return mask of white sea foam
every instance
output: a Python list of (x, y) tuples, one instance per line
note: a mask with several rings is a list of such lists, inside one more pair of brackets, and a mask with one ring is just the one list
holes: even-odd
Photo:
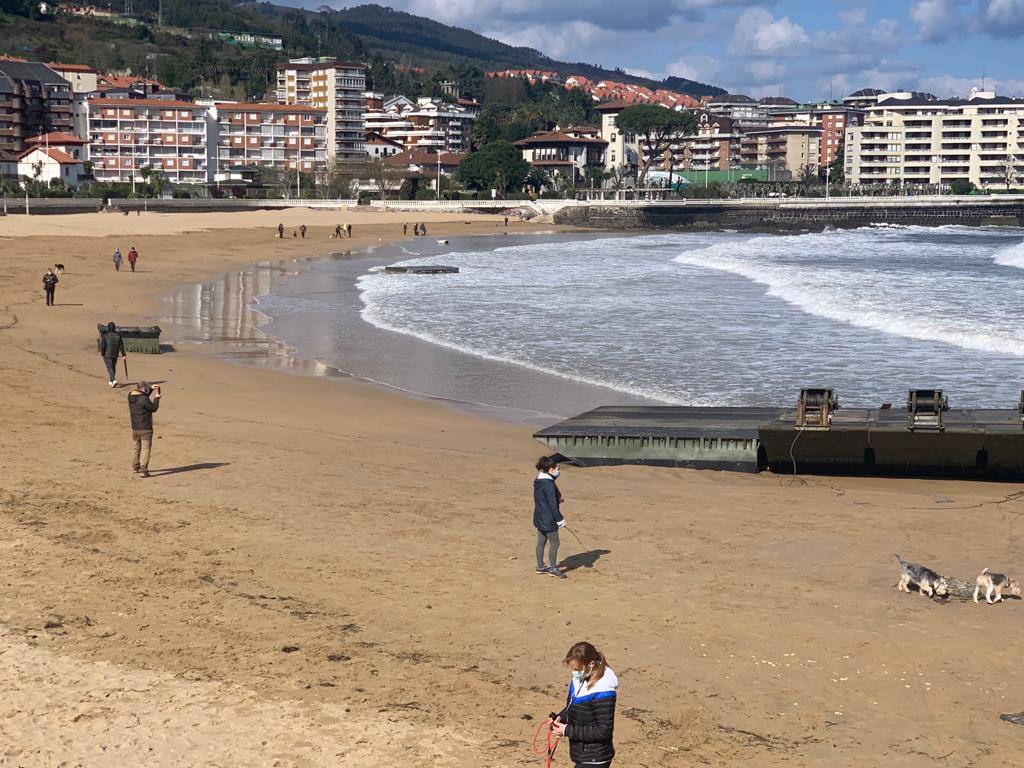
[(993, 256), (993, 260), (996, 264), (1020, 269), (1024, 269), (1024, 241), (1004, 247), (998, 250)]

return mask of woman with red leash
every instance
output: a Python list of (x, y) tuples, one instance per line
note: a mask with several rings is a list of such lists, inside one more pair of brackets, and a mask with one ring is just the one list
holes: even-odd
[(570, 648), (564, 660), (572, 672), (566, 706), (558, 714), (554, 714), (540, 726), (549, 728), (546, 749), (539, 754), (546, 754), (549, 767), (559, 738), (564, 737), (570, 740), (570, 757), (576, 768), (608, 768), (614, 757), (613, 734), (618, 680), (601, 652), (588, 642), (578, 642)]

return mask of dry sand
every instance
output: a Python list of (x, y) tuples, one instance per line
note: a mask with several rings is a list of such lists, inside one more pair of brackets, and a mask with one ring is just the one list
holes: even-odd
[[(569, 579), (562, 582), (532, 574), (531, 464), (542, 451), (525, 428), (495, 423), (346, 379), (316, 379), (218, 362), (187, 346), (169, 355), (131, 357), (133, 376), (165, 381), (149, 481), (132, 477), (125, 389), (109, 390), (94, 345), (95, 322), (143, 320), (170, 286), (259, 259), (297, 257), (331, 249), (326, 234), (343, 220), (355, 225), (355, 246), (400, 236), (402, 221), (427, 220), (432, 235), (496, 230), (491, 217), (293, 212), (0, 218), (0, 691), (0, 766), (210, 765), (507, 766), (539, 764), (527, 747), (537, 720), (561, 701), (567, 676), (558, 661), (572, 642), (586, 638), (605, 650), (622, 681), (616, 736), (620, 766), (1013, 766), (1024, 761), (1023, 730), (998, 720), (998, 714), (1024, 708), (1016, 636), (1024, 604), (1014, 599), (995, 607), (897, 594), (895, 551), (966, 579), (986, 565), (1021, 575), (1021, 499), (1015, 486), (957, 482), (749, 476), (640, 467), (564, 470), (565, 515), (588, 549), (563, 536)], [(47, 264), (67, 264), (54, 308), (44, 307), (39, 280)], [(109, 252), (135, 244), (141, 252), (140, 273), (112, 271)], [(277, 221), (313, 226), (307, 242), (271, 239)]]

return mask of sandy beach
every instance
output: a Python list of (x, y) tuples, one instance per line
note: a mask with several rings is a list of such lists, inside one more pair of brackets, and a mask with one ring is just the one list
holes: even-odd
[[(990, 606), (898, 594), (895, 552), (966, 579), (987, 566), (1022, 576), (1020, 520), (1024, 501), (1016, 486), (968, 482), (755, 476), (642, 467), (563, 469), (564, 514), (582, 541), (563, 536), (564, 582), (533, 575), (532, 466), (543, 452), (526, 427), (504, 424), (342, 377), (318, 378), (220, 362), (191, 344), (159, 356), (131, 355), (131, 376), (164, 383), (149, 480), (132, 476), (126, 389), (110, 390), (94, 342), (97, 321), (135, 324), (159, 314), (161, 299), (172, 290), (257, 261), (299, 259), (339, 249), (328, 237), (337, 222), (353, 224), (352, 249), (401, 238), (402, 222), (426, 221), (431, 237), (501, 232), (500, 216), (291, 211), (0, 218), (0, 425), (0, 766), (540, 766), (529, 747), (537, 722), (563, 700), (567, 674), (559, 663), (571, 643), (586, 638), (603, 650), (622, 681), (616, 730), (617, 766), (1016, 766), (1024, 760), (1021, 730), (998, 717), (1024, 708), (1016, 642), (1022, 601)], [(52, 309), (44, 306), (40, 276), (55, 261), (66, 265)], [(109, 253), (136, 245), (140, 271), (114, 273)], [(276, 223), (310, 226), (307, 240), (273, 238)], [(555, 764), (569, 764), (562, 746)]]

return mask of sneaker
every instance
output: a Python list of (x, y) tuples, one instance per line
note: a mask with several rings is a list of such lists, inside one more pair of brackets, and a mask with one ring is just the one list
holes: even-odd
[(150, 478), (151, 476), (148, 470), (142, 470), (141, 473), (141, 477), (144, 478)]
[(134, 473), (138, 473), (141, 471), (141, 467), (137, 465), (134, 465), (133, 467), (133, 471)]
[(111, 387), (116, 387), (118, 384), (118, 382), (115, 378), (111, 383)]
[(116, 381), (110, 380), (112, 381), (108, 381), (108, 385), (112, 388), (116, 385)]
[(535, 570), (535, 574), (547, 574), (548, 572), (548, 568), (542, 565), (538, 565)]
[(556, 567), (552, 566), (545, 571), (551, 576), (555, 578), (561, 579), (565, 579), (567, 578), (566, 574), (565, 574)]

